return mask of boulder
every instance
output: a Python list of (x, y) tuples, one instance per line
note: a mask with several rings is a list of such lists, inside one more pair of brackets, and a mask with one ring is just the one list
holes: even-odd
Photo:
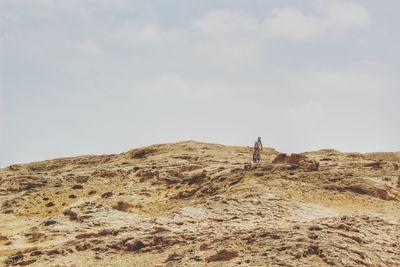
[(139, 240), (128, 240), (124, 245), (127, 249), (129, 251), (139, 251), (147, 246), (141, 241)]

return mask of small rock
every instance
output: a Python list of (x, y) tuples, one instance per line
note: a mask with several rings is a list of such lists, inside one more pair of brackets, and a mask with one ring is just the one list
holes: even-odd
[(297, 164), (291, 164), (285, 168), (288, 170), (295, 170), (299, 168), (299, 165)]
[(99, 234), (95, 233), (84, 233), (76, 235), (76, 237), (74, 238), (78, 239), (82, 239), (95, 238), (99, 236)]
[(232, 186), (238, 184), (242, 179), (240, 176), (239, 178), (233, 179), (229, 181), (228, 186)]
[(51, 207), (55, 205), (53, 202), (50, 202), (46, 204), (46, 207)]
[(100, 196), (103, 198), (109, 198), (113, 196), (113, 193), (111, 192), (108, 192), (104, 193)]
[(246, 171), (250, 170), (251, 168), (251, 164), (245, 164), (243, 170)]
[(361, 244), (362, 242), (363, 244), (363, 241), (360, 237), (356, 236), (350, 236), (350, 238), (357, 242)]
[(195, 261), (199, 261), (197, 262), (204, 260), (199, 256), (197, 255), (191, 258), (191, 259)]
[(58, 249), (52, 249), (54, 250), (50, 250), (46, 251), (46, 254), (49, 255), (57, 255), (62, 254), (62, 251)]
[(87, 176), (78, 176), (75, 178), (77, 183), (86, 183), (89, 179), (91, 177)]
[(272, 239), (280, 239), (281, 237), (279, 235), (275, 234), (271, 234), (268, 236)]
[(29, 265), (37, 261), (36, 259), (31, 259), (23, 261), (22, 261), (17, 264), (20, 266), (24, 266)]
[(171, 254), (170, 254), (165, 261), (165, 262), (176, 261), (182, 259), (183, 257), (175, 252)]
[(70, 195), (69, 196), (70, 199), (75, 199), (76, 197), (77, 196), (72, 194)]
[(34, 251), (29, 255), (34, 256), (38, 256), (43, 254), (43, 252), (39, 250), (35, 251)]
[(75, 212), (71, 210), (65, 210), (63, 214), (70, 217), (68, 218), (73, 221), (78, 220), (78, 214)]
[(72, 189), (83, 189), (83, 186), (78, 184), (77, 184), (73, 186)]
[(118, 230), (108, 229), (104, 229), (100, 231), (99, 230), (98, 235), (102, 236), (106, 236), (110, 235), (117, 236), (119, 232)]
[(118, 201), (117, 205), (113, 206), (114, 209), (124, 212), (128, 212), (133, 206), (133, 205), (127, 202), (123, 201)]
[(183, 182), (187, 183), (188, 185), (199, 184), (203, 182), (206, 177), (206, 173), (204, 172), (200, 173), (196, 173), (190, 177), (183, 180)]
[(167, 177), (163, 179), (165, 180), (164, 181), (168, 184), (176, 184), (180, 182), (180, 179)]
[(49, 226), (57, 223), (57, 222), (53, 220), (48, 220), (50, 221), (45, 221), (44, 224), (44, 226)]
[(315, 161), (311, 163), (307, 166), (306, 171), (310, 172), (315, 171), (317, 171), (319, 168), (320, 164), (316, 161)]
[(128, 248), (126, 249), (129, 251), (138, 251), (146, 247), (144, 243), (141, 241), (137, 241), (139, 240), (132, 242), (128, 241), (123, 245)]
[(318, 235), (314, 234), (316, 233), (311, 233), (307, 236), (311, 239), (314, 240), (318, 238)]
[(208, 244), (207, 244), (204, 243), (200, 245), (199, 250), (202, 251), (208, 250), (209, 248)]
[(222, 250), (218, 252), (214, 255), (211, 256), (206, 259), (207, 262), (220, 261), (228, 261), (236, 257), (238, 257), (238, 253), (237, 251), (222, 249), (224, 250)]
[(22, 260), (24, 256), (22, 254), (19, 254), (12, 256), (5, 261), (6, 264), (13, 265)]
[(323, 256), (323, 251), (319, 249), (319, 247), (314, 245), (310, 245), (304, 253), (306, 256), (309, 255), (314, 255)]
[(92, 245), (88, 243), (82, 243), (84, 244), (79, 244), (75, 246), (75, 249), (78, 251), (84, 251), (92, 247)]
[(309, 229), (311, 231), (319, 231), (323, 229), (321, 226), (317, 225), (312, 225), (314, 226), (310, 226)]

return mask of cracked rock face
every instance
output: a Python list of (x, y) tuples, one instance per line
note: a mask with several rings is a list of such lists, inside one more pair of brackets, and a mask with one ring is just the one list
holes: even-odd
[(51, 160), (29, 164), (13, 165), (0, 170), (0, 265), (11, 266), (394, 266), (400, 266), (400, 153), (342, 153), (331, 149), (288, 155), (266, 148), (261, 155), (261, 164), (251, 165), (252, 150), (248, 147), (231, 147), (190, 141), (136, 149), (116, 155), (86, 156)]

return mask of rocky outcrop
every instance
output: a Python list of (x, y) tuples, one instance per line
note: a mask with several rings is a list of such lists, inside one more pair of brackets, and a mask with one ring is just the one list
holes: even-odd
[(277, 164), (284, 164), (288, 165), (286, 169), (293, 170), (300, 168), (304, 169), (306, 171), (316, 171), (318, 170), (320, 165), (318, 161), (314, 160), (310, 160), (307, 156), (301, 154), (297, 154), (293, 153), (289, 156), (288, 155), (284, 153), (280, 153), (273, 159), (272, 163)]
[(400, 184), (399, 161), (396, 153), (375, 153), (371, 154), (345, 153), (330, 149), (288, 155), (266, 148), (261, 154), (261, 163), (251, 163), (252, 149), (247, 147), (232, 147), (188, 141), (136, 149), (118, 155), (86, 156), (15, 165), (0, 170), (0, 265), (13, 266), (201, 266), (400, 266), (399, 214)]

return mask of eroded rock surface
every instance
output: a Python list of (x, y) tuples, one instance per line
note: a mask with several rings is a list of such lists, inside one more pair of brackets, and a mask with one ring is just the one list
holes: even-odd
[(400, 153), (343, 153), (330, 149), (291, 155), (282, 154), (272, 149), (263, 149), (261, 164), (251, 165), (251, 148), (216, 145), (189, 141), (136, 149), (117, 155), (87, 156), (58, 159), (28, 164), (18, 164), (0, 170), (0, 264), (7, 266), (394, 266), (400, 266), (400, 187)]

